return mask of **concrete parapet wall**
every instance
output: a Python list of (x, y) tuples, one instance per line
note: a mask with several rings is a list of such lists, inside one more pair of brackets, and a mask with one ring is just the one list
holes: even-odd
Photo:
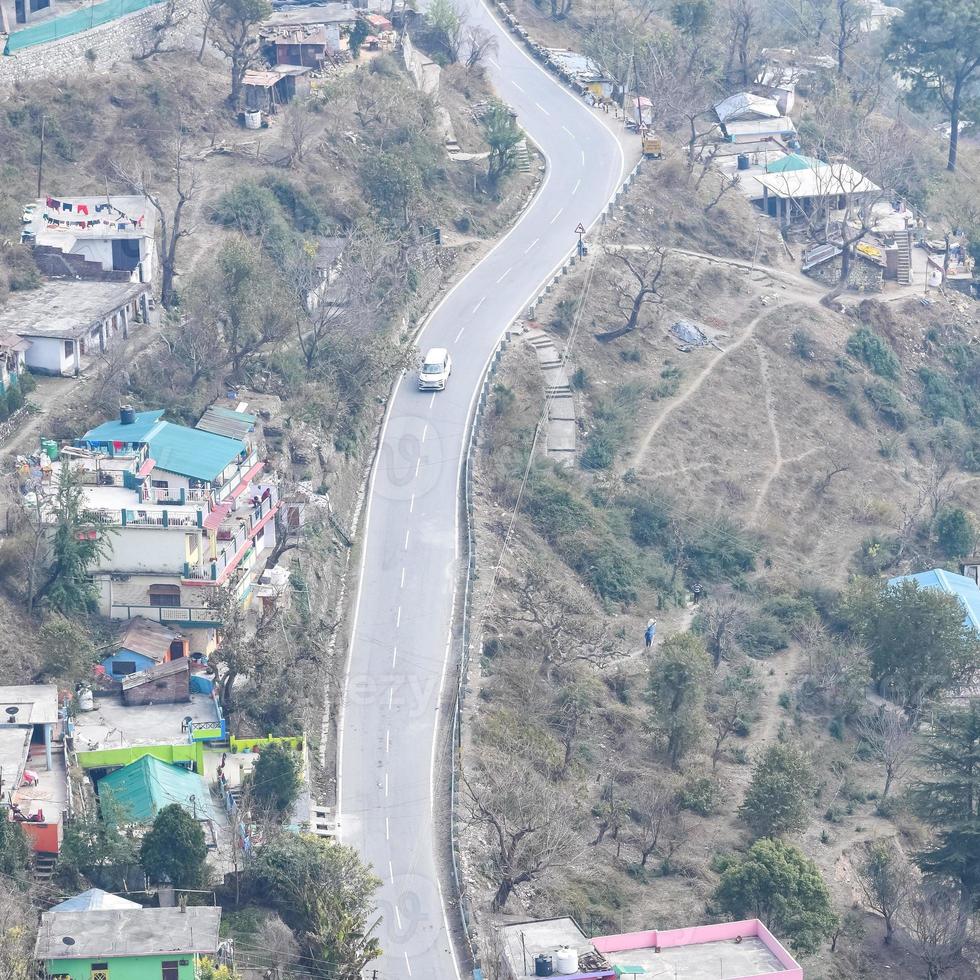
[[(84, 73), (108, 73), (117, 64), (141, 53), (166, 15), (167, 3), (161, 3), (75, 35), (20, 50), (10, 55), (0, 57), (0, 91), (8, 90), (16, 84), (38, 79), (68, 77)], [(172, 29), (164, 46), (170, 48), (186, 46), (199, 29), (200, 7), (198, 0), (176, 0), (176, 14), (184, 19)]]

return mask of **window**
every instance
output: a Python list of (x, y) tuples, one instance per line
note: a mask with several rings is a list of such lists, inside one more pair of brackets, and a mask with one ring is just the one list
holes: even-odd
[(112, 666), (112, 673), (117, 676), (128, 675), (133, 674), (137, 672), (136, 663), (131, 661), (115, 661)]
[(90, 966), (90, 980), (109, 980), (109, 970), (108, 963), (100, 962), (102, 963), (92, 963)]
[(165, 607), (172, 608), (180, 605), (180, 589), (179, 585), (157, 584), (149, 586), (149, 600), (150, 606), (157, 607)]
[(179, 976), (179, 966), (178, 961), (162, 961), (162, 975), (161, 980), (178, 980)]
[(152, 480), (151, 483), (152, 487), (158, 489), (169, 489), (169, 481), (165, 480)]
[(73, 341), (67, 339), (64, 343), (64, 356), (68, 358), (72, 357), (74, 352), (74, 346)]

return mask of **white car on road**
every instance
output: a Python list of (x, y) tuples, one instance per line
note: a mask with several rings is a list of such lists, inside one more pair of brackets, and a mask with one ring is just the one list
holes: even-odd
[(441, 390), (445, 388), (452, 369), (451, 357), (445, 348), (433, 348), (428, 351), (424, 358), (419, 371), (418, 382), (418, 389), (423, 391), (428, 390)]

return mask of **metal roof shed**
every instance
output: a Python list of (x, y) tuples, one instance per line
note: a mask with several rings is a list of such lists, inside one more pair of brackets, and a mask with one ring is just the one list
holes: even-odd
[(163, 421), (146, 438), (150, 453), (157, 462), (157, 468), (179, 475), (212, 483), (228, 466), (247, 453), (247, 447), (239, 440)]
[(91, 888), (52, 907), (48, 912), (74, 912), (119, 909), (142, 909), (139, 903), (131, 901), (98, 888)]
[(980, 587), (972, 578), (937, 568), (932, 570), (893, 578), (888, 581), (889, 588), (907, 581), (914, 581), (922, 588), (936, 589), (958, 598), (965, 611), (965, 623), (980, 634)]

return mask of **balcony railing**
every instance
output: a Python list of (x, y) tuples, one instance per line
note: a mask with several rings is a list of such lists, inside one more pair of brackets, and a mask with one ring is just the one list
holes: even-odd
[(247, 563), (254, 548), (242, 551), (248, 542), (257, 534), (259, 527), (278, 506), (279, 502), (275, 488), (269, 487), (269, 497), (259, 497), (258, 505), (248, 500), (228, 519), (229, 523), (225, 528), (226, 538), (219, 529), (218, 536), (220, 550), (216, 559), (201, 563), (185, 564), (184, 575), (185, 580), (204, 581), (215, 581), (222, 577), (226, 570)]
[(200, 528), (203, 524), (204, 514), (203, 510), (187, 508), (169, 508), (151, 511), (136, 507), (121, 509), (110, 509), (100, 508), (89, 511), (88, 515), (93, 523), (107, 526), (130, 527), (182, 528)]
[(166, 488), (148, 487), (143, 490), (142, 500), (146, 503), (165, 504), (208, 503), (211, 497), (211, 489)]
[(129, 619), (137, 616), (164, 623), (192, 623), (215, 626), (220, 625), (220, 620), (215, 611), (207, 607), (188, 607), (184, 606), (162, 607), (145, 605), (111, 604), (110, 617), (116, 619)]

